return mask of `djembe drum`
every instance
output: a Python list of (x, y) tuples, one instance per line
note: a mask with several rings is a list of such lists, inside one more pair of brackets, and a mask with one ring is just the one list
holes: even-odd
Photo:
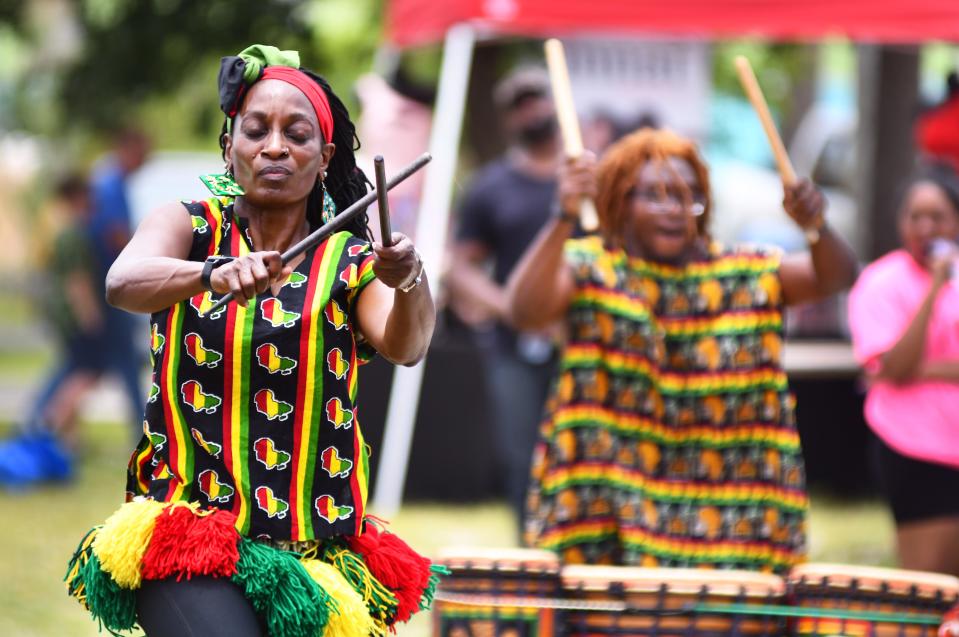
[(442, 578), (433, 605), (434, 636), (439, 637), (555, 637), (555, 610), (550, 604), (560, 595), (560, 564), (556, 555), (549, 551), (513, 549), (448, 549), (441, 552), (435, 561), (449, 569), (451, 573)]
[(959, 600), (959, 578), (941, 574), (872, 567), (810, 563), (793, 567), (787, 579), (791, 603), (797, 608), (797, 616), (792, 623), (791, 634), (816, 636), (925, 637), (935, 637), (943, 616)]
[(566, 566), (562, 572), (563, 589), (570, 608), (565, 613), (565, 634), (571, 637), (589, 637), (610, 635), (632, 637), (686, 637), (777, 636), (785, 634), (787, 622), (785, 617), (774, 612), (784, 601), (785, 582), (779, 576), (742, 571), (593, 566)]

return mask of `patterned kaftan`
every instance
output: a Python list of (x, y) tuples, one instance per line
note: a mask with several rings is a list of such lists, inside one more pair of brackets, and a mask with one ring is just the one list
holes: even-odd
[[(356, 417), (357, 370), (363, 356), (353, 331), (355, 302), (361, 289), (374, 278), (370, 244), (342, 231), (310, 251), (275, 296), (269, 290), (251, 300), (245, 308), (233, 302), (217, 312), (199, 317), (212, 304), (211, 293), (201, 294), (152, 315), (153, 378), (144, 421), (144, 437), (131, 459), (127, 491), (131, 495), (146, 495), (160, 501), (188, 501), (229, 510), (237, 515), (237, 528), (243, 536), (286, 541), (302, 541), (360, 533), (367, 495), (367, 451)], [(209, 255), (245, 255), (252, 249), (244, 219), (234, 216), (231, 198), (213, 199), (185, 204), (195, 233), (189, 260), (202, 261)]]
[(548, 404), (534, 461), (527, 525), (528, 542), (558, 551), (566, 562), (685, 567), (702, 566), (782, 571), (801, 559), (804, 550), (807, 501), (799, 440), (794, 421), (794, 404), (782, 366), (782, 294), (778, 273), (780, 255), (752, 248), (728, 250), (712, 245), (708, 256), (679, 268), (628, 258), (622, 251), (607, 251), (597, 236), (568, 241), (566, 252), (574, 272), (575, 292), (567, 318), (568, 334), (559, 377)]

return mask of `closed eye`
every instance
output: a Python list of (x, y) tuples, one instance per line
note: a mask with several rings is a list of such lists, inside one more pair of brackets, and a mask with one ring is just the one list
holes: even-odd
[(307, 133), (300, 131), (295, 132), (291, 131), (287, 133), (287, 137), (295, 143), (300, 144), (304, 144), (311, 140), (313, 136), (312, 133)]
[(259, 139), (263, 137), (266, 133), (266, 129), (261, 127), (255, 126), (257, 127), (243, 127), (242, 130), (243, 135), (250, 139)]

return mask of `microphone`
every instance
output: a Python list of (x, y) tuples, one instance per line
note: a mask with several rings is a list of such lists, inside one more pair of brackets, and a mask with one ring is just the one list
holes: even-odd
[(956, 259), (959, 257), (959, 246), (954, 242), (944, 238), (939, 237), (932, 240), (927, 249), (927, 254), (930, 259), (937, 259), (949, 256), (950, 254), (954, 255), (952, 261), (950, 271), (950, 277), (953, 281), (959, 279), (959, 264)]

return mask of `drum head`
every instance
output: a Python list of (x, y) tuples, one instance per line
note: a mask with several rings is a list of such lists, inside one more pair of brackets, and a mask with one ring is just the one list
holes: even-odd
[(886, 568), (824, 563), (809, 563), (795, 566), (790, 572), (787, 579), (790, 584), (835, 589), (856, 589), (866, 592), (887, 592), (891, 594), (907, 596), (915, 592), (918, 596), (926, 598), (935, 598), (940, 595), (945, 601), (954, 600), (959, 596), (959, 578), (944, 574)]
[(439, 550), (434, 561), (449, 568), (453, 571), (495, 571), (503, 573), (518, 572), (558, 575), (560, 571), (560, 562), (558, 556), (550, 551), (530, 549), (484, 549), (461, 547), (450, 547)]
[(698, 594), (705, 588), (712, 595), (758, 597), (766, 598), (783, 596), (785, 589), (784, 580), (776, 575), (744, 571), (705, 569), (683, 569), (570, 565), (563, 568), (561, 576), (565, 590), (603, 591), (609, 589), (611, 585), (621, 585), (625, 593), (646, 593), (660, 591), (664, 586), (668, 592), (679, 594)]

